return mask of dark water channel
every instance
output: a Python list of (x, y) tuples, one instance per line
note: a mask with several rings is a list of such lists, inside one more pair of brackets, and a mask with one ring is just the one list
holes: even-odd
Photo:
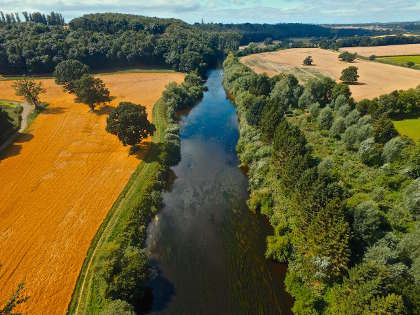
[(238, 126), (235, 108), (227, 98), (222, 85), (222, 70), (214, 70), (209, 73), (207, 84), (208, 89), (201, 102), (182, 118), (180, 135), (182, 160), (173, 170), (176, 176), (171, 191), (164, 194), (164, 207), (149, 226), (148, 241), (148, 250), (156, 272), (154, 280), (150, 284), (153, 290), (153, 304), (151, 314), (195, 315), (204, 314), (214, 315), (223, 314), (290, 314), (290, 299), (284, 291), (283, 284), (285, 267), (265, 260), (265, 237), (271, 230), (264, 217), (251, 213), (246, 205), (248, 181), (239, 168), (235, 147), (238, 140)]

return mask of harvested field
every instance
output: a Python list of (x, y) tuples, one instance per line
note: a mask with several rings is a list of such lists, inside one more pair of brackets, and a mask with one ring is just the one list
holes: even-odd
[[(48, 92), (41, 98), (49, 103), (47, 110), (41, 114), (31, 126), (0, 158), (0, 261), (2, 265), (0, 272), (0, 301), (5, 301), (21, 281), (25, 280), (25, 292), (30, 298), (20, 310), (28, 314), (65, 314), (80, 270), (91, 241), (104, 218), (140, 161), (138, 157), (128, 156), (128, 147), (123, 147), (116, 137), (105, 131), (107, 107), (97, 110), (95, 114), (89, 112), (87, 105), (73, 103), (73, 96), (66, 94), (51, 79), (42, 81)], [(153, 105), (158, 99), (166, 84), (172, 81), (182, 82), (184, 75), (179, 73), (122, 73), (101, 76), (115, 98), (112, 106), (123, 100), (147, 105), (149, 116)], [(0, 99), (16, 99), (10, 81), (0, 81)]]
[(362, 56), (368, 57), (372, 55), (381, 56), (391, 56), (414, 55), (420, 55), (420, 44), (405, 44), (401, 45), (394, 45), (382, 46), (360, 47), (348, 47), (340, 48), (340, 51), (347, 51), (353, 53), (357, 53)]
[[(315, 48), (296, 48), (267, 53), (250, 55), (242, 58), (241, 61), (245, 64), (249, 66), (258, 73), (266, 72), (270, 76), (283, 72), (295, 74), (299, 80), (304, 81), (312, 77), (328, 76), (338, 81), (344, 68), (353, 65), (359, 68), (359, 84), (350, 86), (353, 96), (356, 100), (360, 100), (364, 98), (372, 98), (384, 94), (389, 93), (395, 90), (413, 88), (420, 84), (420, 72), (417, 70), (394, 66), (386, 64), (362, 60), (358, 60), (350, 64), (339, 60), (337, 52)], [(303, 59), (309, 55), (313, 56), (314, 62), (314, 66), (302, 66)]]

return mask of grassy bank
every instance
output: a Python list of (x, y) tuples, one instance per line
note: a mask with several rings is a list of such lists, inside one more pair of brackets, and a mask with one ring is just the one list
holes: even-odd
[[(418, 55), (409, 55), (405, 56), (390, 56), (380, 57), (376, 58), (376, 61), (388, 64), (404, 67), (420, 70), (420, 56)], [(407, 63), (411, 63), (415, 64), (410, 67)]]

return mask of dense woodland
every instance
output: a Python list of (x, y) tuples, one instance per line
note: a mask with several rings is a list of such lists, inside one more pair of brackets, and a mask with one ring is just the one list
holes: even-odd
[(288, 263), (286, 289), (295, 299), (293, 312), (299, 314), (420, 314), (420, 252), (419, 245), (420, 227), (417, 221), (420, 213), (420, 145), (398, 134), (389, 117), (403, 113), (409, 114), (419, 110), (420, 88), (392, 93), (373, 100), (354, 101), (347, 85), (339, 84), (328, 78), (309, 80), (303, 87), (293, 75), (279, 75), (269, 79), (266, 75), (257, 75), (231, 55), (224, 61), (224, 85), (237, 105), (240, 122), (240, 138), (237, 148), (241, 162), (249, 167), (250, 189), (251, 194), (248, 202), (251, 209), (267, 215), (275, 233), (267, 238), (267, 258)]
[(269, 38), (273, 40), (281, 40), (291, 38), (307, 38), (312, 37), (321, 38), (319, 37), (329, 38), (360, 35), (361, 36), (366, 35), (379, 34), (380, 32), (363, 29), (340, 29), (331, 28), (319, 25), (292, 23), (268, 24), (253, 24), (249, 23), (239, 24), (231, 24), (211, 23), (209, 24), (195, 24), (195, 26), (203, 30), (208, 30), (220, 32), (236, 32), (241, 34), (241, 39), (240, 44), (245, 45), (251, 42), (261, 42)]
[(36, 21), (9, 23), (0, 26), (0, 66), (2, 74), (51, 73), (57, 64), (66, 59), (74, 59), (88, 65), (93, 69), (100, 69), (108, 67), (141, 65), (146, 66), (164, 66), (186, 72), (197, 69), (201, 74), (209, 67), (215, 64), (227, 51), (237, 49), (239, 42), (239, 34), (232, 32), (223, 32), (201, 31), (182, 21), (173, 19), (163, 19), (121, 14), (91, 14), (72, 20), (67, 27), (53, 25)]

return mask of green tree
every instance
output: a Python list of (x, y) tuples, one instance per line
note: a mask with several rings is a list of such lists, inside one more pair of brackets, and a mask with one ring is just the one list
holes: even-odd
[(117, 299), (118, 300), (113, 300), (107, 304), (106, 309), (105, 307), (103, 315), (136, 315), (136, 314), (133, 308), (130, 304), (125, 301)]
[(88, 74), (90, 71), (89, 67), (77, 60), (70, 59), (60, 62), (56, 67), (54, 73), (55, 78), (55, 82), (60, 85), (63, 85), (64, 90), (70, 93), (74, 92), (73, 82), (80, 79), (84, 74)]
[(134, 146), (140, 143), (145, 137), (152, 135), (155, 130), (154, 125), (148, 121), (147, 116), (146, 107), (128, 102), (122, 102), (108, 115), (106, 130), (111, 133), (118, 136), (119, 140), (125, 145), (129, 145)]
[(351, 63), (352, 62), (356, 59), (357, 55), (357, 53), (355, 53), (353, 54), (346, 51), (340, 54), (338, 58), (343, 61)]
[(382, 143), (380, 144), (385, 144), (394, 137), (398, 135), (398, 133), (394, 126), (392, 122), (387, 116), (388, 115), (381, 115), (378, 120), (377, 118), (373, 123), (373, 132), (375, 140), (375, 142)]
[(342, 72), (340, 79), (341, 80), (346, 83), (353, 83), (357, 82), (359, 77), (358, 72), (358, 68), (354, 66), (350, 66), (350, 67), (343, 69)]
[(38, 83), (33, 80), (28, 78), (24, 78), (15, 82), (13, 85), (14, 88), (17, 96), (21, 96), (24, 97), (27, 102), (31, 104), (36, 108), (34, 109), (38, 111), (41, 109), (39, 95), (46, 92), (46, 90), (42, 87), (42, 83), (38, 81)]
[(80, 79), (73, 82), (74, 92), (76, 95), (76, 102), (84, 103), (87, 104), (92, 112), (94, 111), (96, 105), (103, 103), (109, 102), (111, 100), (110, 93), (101, 79), (95, 78), (89, 74), (84, 74)]
[(147, 257), (143, 251), (131, 246), (125, 248), (113, 245), (110, 249), (104, 264), (104, 272), (103, 276), (106, 281), (107, 285), (105, 293), (107, 297), (115, 300), (119, 299), (124, 300), (130, 303), (137, 304), (144, 298), (144, 291), (148, 277), (148, 262)]
[(328, 130), (331, 128), (333, 121), (333, 114), (331, 109), (328, 105), (327, 107), (323, 108), (320, 113), (318, 119), (319, 127), (323, 130)]
[(303, 64), (308, 66), (312, 65), (313, 61), (313, 60), (312, 56), (308, 56), (304, 59)]

